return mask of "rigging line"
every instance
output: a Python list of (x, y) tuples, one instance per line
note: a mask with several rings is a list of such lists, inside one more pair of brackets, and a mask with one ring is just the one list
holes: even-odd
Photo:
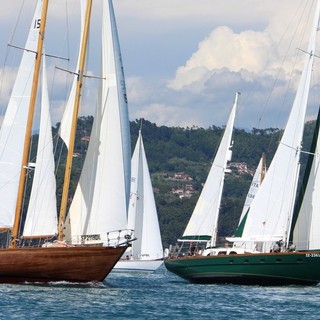
[[(79, 76), (79, 73), (72, 71), (56, 66), (55, 68), (62, 71), (66, 72), (73, 75)], [(83, 74), (83, 77), (88, 78), (90, 78), (102, 80), (106, 80), (106, 78), (104, 77), (92, 76)]]
[[(277, 42), (277, 43), (273, 48), (272, 52), (268, 56), (268, 58), (263, 67), (262, 71), (252, 86), (250, 91), (252, 92), (253, 90), (257, 85), (257, 84), (264, 74), (271, 60), (277, 53), (278, 48), (279, 50), (279, 45), (285, 41), (285, 37), (290, 29), (292, 24), (293, 24), (294, 18), (301, 10), (302, 3), (300, 3), (296, 9), (294, 14), (291, 16), (290, 21), (287, 25), (285, 29), (282, 33), (280, 38)], [(280, 73), (283, 68), (284, 61), (286, 56), (288, 56), (288, 52), (291, 47), (291, 44), (293, 40), (292, 37), (290, 42), (288, 46), (286, 54), (285, 54), (280, 67), (279, 66), (278, 72), (276, 76), (270, 93), (262, 107), (262, 110), (258, 119), (257, 128), (260, 129), (262, 128), (262, 118), (263, 118), (272, 93), (279, 78)], [(244, 105), (247, 101), (243, 101)], [(303, 13), (305, 9), (302, 8)], [(296, 34), (296, 31), (293, 33)]]
[(289, 148), (290, 149), (295, 150), (297, 152), (302, 152), (301, 147), (302, 146), (297, 147), (293, 147), (280, 141), (279, 144), (281, 144)]
[[(283, 68), (285, 61), (289, 54), (289, 51), (292, 46), (295, 35), (298, 34), (299, 26), (302, 25), (303, 18), (303, 14), (302, 13), (299, 17), (299, 22), (297, 23), (292, 36), (290, 40), (290, 44), (289, 45), (282, 61), (281, 66), (278, 71), (278, 73), (274, 82), (273, 89), (274, 90), (276, 82), (277, 82), (279, 78), (280, 72)], [(295, 66), (297, 65), (298, 58), (298, 54), (296, 54), (295, 57), (288, 82), (286, 88), (285, 93), (283, 96), (281, 105), (285, 104), (286, 97), (288, 94), (289, 89), (291, 84), (291, 80), (293, 79), (293, 75), (295, 70)], [(312, 11), (312, 5), (308, 8), (307, 4), (309, 3), (307, 1), (303, 8), (301, 8), (302, 12), (306, 12), (306, 13), (309, 18), (305, 19), (308, 21), (310, 20), (310, 16)], [(301, 45), (303, 40), (303, 36), (306, 32), (306, 31), (308, 23), (306, 22), (303, 29), (302, 35), (300, 39), (300, 43)], [(302, 2), (301, 2), (298, 9), (296, 13), (300, 10), (300, 6), (302, 6)], [(289, 29), (291, 22), (288, 26), (287, 30), (290, 30)], [(264, 111), (267, 104), (266, 102), (264, 109)], [(269, 145), (269, 147), (270, 147), (272, 140)], [(271, 95), (271, 93), (268, 99), (268, 101)], [(284, 39), (284, 35), (283, 33), (283, 37)]]
[[(35, 53), (36, 54), (37, 52), (33, 50), (29, 50), (29, 49), (14, 45), (10, 43), (8, 43), (8, 46), (11, 47), (15, 48), (29, 52)], [(49, 54), (46, 53), (45, 56), (48, 57), (55, 58), (68, 61), (71, 59), (55, 55)]]
[[(18, 23), (22, 15), (22, 11), (25, 3), (25, 1), (22, 1), (20, 8), (19, 13), (14, 25), (14, 28), (9, 38), (9, 43), (15, 34), (18, 26)], [(2, 91), (2, 87), (4, 79), (4, 72), (8, 59), (9, 55), (9, 51), (7, 49), (4, 61), (3, 67), (0, 73), (0, 92)], [(1, 111), (1, 116), (4, 112), (5, 111)]]
[(317, 55), (312, 52), (309, 52), (300, 48), (297, 48), (297, 50), (302, 51), (302, 52), (307, 54), (311, 56), (313, 56), (317, 58), (320, 58), (320, 56)]
[(319, 153), (315, 153), (307, 151), (302, 151), (301, 149), (301, 153), (315, 156), (318, 155), (319, 157), (320, 154)]
[[(18, 27), (18, 22), (20, 21), (22, 14), (23, 8), (25, 5), (25, 0), (24, 0), (21, 5), (20, 8), (18, 16), (14, 26), (13, 32), (11, 34), (9, 43), (10, 41), (11, 43), (11, 40), (14, 36)], [(33, 11), (33, 13), (35, 9), (34, 7)]]

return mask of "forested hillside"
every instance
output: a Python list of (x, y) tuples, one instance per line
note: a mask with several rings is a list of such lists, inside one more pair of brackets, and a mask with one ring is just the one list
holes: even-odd
[[(135, 145), (139, 129), (141, 128), (157, 205), (164, 248), (175, 243), (178, 237), (182, 234), (195, 205), (203, 184), (209, 171), (211, 163), (223, 132), (223, 128), (214, 126), (206, 129), (197, 127), (187, 128), (159, 126), (146, 120), (139, 119), (130, 123), (131, 127), (132, 152)], [(238, 222), (244, 200), (252, 178), (251, 174), (255, 169), (263, 152), (266, 154), (267, 164), (271, 161), (282, 131), (274, 128), (262, 129), (253, 128), (250, 132), (235, 128), (233, 139), (233, 153), (230, 173), (226, 177), (219, 223), (219, 237), (231, 236)], [(79, 122), (76, 147), (75, 168), (73, 174), (73, 180), (71, 188), (75, 187), (88, 144), (93, 117), (80, 117)], [(303, 149), (308, 151), (315, 122), (311, 121), (306, 124), (305, 131), (305, 138)], [(302, 172), (306, 155), (302, 159)], [(60, 180), (63, 174), (58, 174)]]

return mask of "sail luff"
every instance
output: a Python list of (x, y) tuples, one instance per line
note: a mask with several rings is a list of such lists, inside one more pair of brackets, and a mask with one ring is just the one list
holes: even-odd
[(19, 183), (17, 202), (12, 233), (11, 247), (16, 247), (16, 241), (18, 237), (20, 220), (21, 215), (23, 198), (25, 183), (26, 169), (28, 165), (30, 144), (34, 114), (37, 94), (39, 76), (41, 64), (42, 55), (46, 21), (48, 5), (48, 0), (43, 0), (42, 5), (42, 11), (40, 23), (39, 33), (34, 71), (34, 75), (32, 84), (32, 88), (30, 100), (29, 111), (27, 121), (26, 131), (24, 143), (24, 149), (22, 159), (22, 165)]
[(68, 152), (67, 157), (63, 188), (61, 202), (59, 221), (58, 237), (61, 242), (63, 239), (63, 227), (65, 219), (66, 214), (70, 180), (71, 176), (72, 160), (73, 156), (77, 121), (78, 115), (80, 102), (82, 85), (83, 81), (83, 77), (86, 55), (89, 32), (90, 21), (92, 6), (92, 0), (88, 0), (87, 4), (84, 27), (83, 38), (81, 45), (77, 83), (73, 113)]
[(216, 242), (217, 230), (217, 226), (219, 215), (219, 211), (224, 181), (225, 172), (227, 164), (231, 142), (233, 129), (237, 106), (239, 93), (236, 93), (234, 103), (219, 147), (206, 181), (195, 208), (182, 237), (189, 237), (200, 238), (202, 237), (209, 238), (212, 246), (214, 246)]
[(124, 181), (126, 200), (126, 205), (128, 210), (130, 191), (131, 163), (131, 146), (130, 131), (129, 118), (128, 105), (125, 80), (120, 45), (112, 0), (108, 0), (110, 19), (111, 32), (111, 36), (113, 44), (113, 49), (115, 68), (115, 72), (118, 90), (118, 95), (119, 111), (120, 129), (122, 140), (121, 142), (123, 158), (122, 161), (124, 164), (123, 168), (124, 172)]

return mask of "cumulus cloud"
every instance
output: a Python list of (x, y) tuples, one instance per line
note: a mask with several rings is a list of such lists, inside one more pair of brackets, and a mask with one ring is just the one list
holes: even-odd
[[(277, 13), (276, 18), (271, 18), (262, 31), (246, 30), (238, 32), (226, 26), (217, 27), (203, 40), (199, 44), (197, 49), (183, 65), (177, 68), (174, 78), (167, 82), (168, 88), (176, 92), (184, 93), (188, 92), (205, 96), (202, 100), (205, 105), (215, 104), (215, 119), (220, 125), (227, 116), (227, 112), (221, 112), (221, 108), (225, 108), (227, 97), (237, 91), (242, 91), (245, 95), (239, 99), (243, 101), (242, 111), (244, 115), (239, 114), (243, 127), (257, 126), (277, 126), (282, 127), (285, 123), (294, 95), (294, 91), (298, 84), (305, 55), (296, 48), (307, 48), (308, 35), (303, 39), (301, 30), (308, 30), (305, 20), (301, 29), (293, 29), (293, 25), (297, 19), (293, 14), (290, 18), (292, 22), (284, 21)], [(283, 22), (289, 23), (286, 31), (282, 26), (283, 34), (279, 33), (279, 26)], [(197, 109), (204, 114), (204, 108), (198, 104)], [(208, 118), (204, 118), (202, 123), (208, 124)], [(293, 35), (299, 36), (299, 40), (293, 39)], [(284, 20), (289, 20), (288, 15)], [(284, 11), (285, 6), (281, 6)], [(310, 114), (306, 117), (310, 118)]]
[[(304, 54), (295, 48), (305, 49), (307, 40), (293, 43), (289, 36), (284, 35), (285, 31), (301, 35), (302, 32), (294, 29), (301, 9), (300, 3), (309, 4), (310, 0), (271, 0), (263, 2), (252, 0), (241, 2), (237, 0), (205, 0), (198, 1), (190, 0), (165, 0), (158, 2), (146, 0), (122, 0), (114, 1), (114, 5), (123, 56), (129, 104), (130, 120), (143, 117), (160, 125), (187, 126), (195, 126), (225, 125), (236, 91), (242, 92), (239, 102), (238, 126), (249, 128), (258, 124), (264, 126), (283, 126), (287, 116), (299, 78)], [(76, 48), (78, 40), (78, 29), (74, 26), (61, 36), (68, 20), (59, 12), (63, 6), (53, 3), (51, 6), (47, 37), (54, 40), (59, 34), (59, 42), (49, 41), (46, 45), (47, 52), (64, 56), (68, 53), (64, 48), (66, 40), (73, 39), (69, 49)], [(48, 81), (55, 86), (52, 90), (53, 112), (57, 122), (63, 109), (68, 87), (65, 83), (65, 73), (52, 71), (56, 78)], [(95, 104), (97, 91), (92, 87), (82, 96), (86, 114)], [(77, 0), (67, 0), (68, 11), (73, 14), (69, 24), (78, 23)], [(12, 0), (3, 11), (11, 12), (10, 20), (5, 16), (0, 21), (1, 26), (9, 21), (13, 24), (14, 4), (19, 5), (20, 0)], [(90, 51), (89, 56), (97, 66), (100, 60), (98, 48)], [(99, 9), (95, 7), (92, 31), (98, 22)], [(90, 38), (95, 44), (100, 41), (100, 35), (94, 32)], [(285, 56), (289, 57), (291, 66), (296, 63), (292, 69), (283, 63)], [(0, 36), (0, 49), (8, 35), (3, 32)], [(99, 75), (98, 67), (90, 65), (92, 74)], [(60, 62), (48, 61), (50, 70)], [(72, 63), (64, 68), (72, 70)]]
[(223, 26), (212, 31), (208, 38), (199, 43), (198, 49), (185, 64), (177, 69), (175, 79), (169, 82), (169, 87), (178, 90), (200, 80), (206, 73), (226, 67), (229, 71), (240, 72), (242, 69), (251, 72), (258, 73), (264, 68), (268, 53), (266, 49), (272, 47), (273, 43), (268, 34), (260, 33), (262, 32), (246, 31), (236, 35), (230, 28)]

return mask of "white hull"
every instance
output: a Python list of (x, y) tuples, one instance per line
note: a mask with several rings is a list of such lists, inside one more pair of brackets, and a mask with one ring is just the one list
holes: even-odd
[(119, 261), (118, 261), (113, 270), (118, 272), (137, 271), (153, 272), (157, 270), (163, 263), (163, 260), (121, 260)]

